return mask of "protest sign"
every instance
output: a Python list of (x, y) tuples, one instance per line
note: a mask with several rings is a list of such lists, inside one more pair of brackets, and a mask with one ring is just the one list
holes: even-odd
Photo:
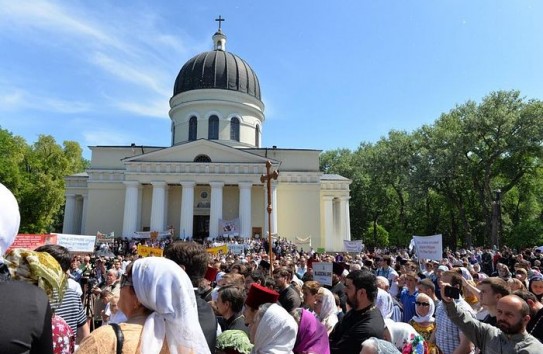
[(332, 281), (333, 263), (329, 262), (316, 262), (312, 264), (313, 272), (313, 279), (323, 285), (332, 286)]
[(350, 252), (359, 253), (361, 252), (363, 247), (362, 242), (361, 240), (356, 240), (352, 241), (344, 240), (344, 251), (346, 252)]
[(155, 248), (147, 246), (141, 245), (141, 243), (138, 247), (137, 251), (138, 255), (145, 257), (153, 256), (156, 257), (162, 257), (163, 255), (163, 250), (160, 248)]
[(57, 234), (57, 244), (67, 248), (71, 252), (93, 253), (95, 244), (96, 236), (77, 235), (67, 234)]
[(428, 259), (440, 261), (443, 257), (442, 234), (430, 236), (413, 236), (415, 251), (418, 259)]

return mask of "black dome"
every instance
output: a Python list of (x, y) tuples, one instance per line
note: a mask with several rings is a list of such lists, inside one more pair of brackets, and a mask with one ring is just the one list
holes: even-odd
[(183, 92), (201, 89), (221, 89), (237, 91), (248, 94), (260, 100), (261, 96), (260, 88), (258, 79), (255, 73), (247, 63), (239, 57), (231, 53), (220, 50), (215, 50), (202, 53), (187, 61), (181, 69), (175, 81), (173, 96)]

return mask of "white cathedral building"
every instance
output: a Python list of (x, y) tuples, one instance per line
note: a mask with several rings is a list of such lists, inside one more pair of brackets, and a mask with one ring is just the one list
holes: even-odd
[[(343, 240), (350, 240), (349, 195), (350, 180), (341, 176), (324, 174), (319, 169), (319, 150), (261, 147), (265, 116), (257, 75), (244, 60), (226, 50), (226, 37), (220, 28), (213, 36), (214, 49), (194, 56), (181, 69), (175, 81), (169, 114), (171, 121), (171, 147), (142, 146), (133, 144), (129, 146), (91, 146), (92, 158), (87, 172), (66, 177), (66, 201), (63, 234), (95, 234), (101, 231), (130, 238), (140, 232), (173, 230), (174, 238), (213, 238), (232, 233), (224, 231), (224, 225), (231, 225), (240, 237), (258, 237), (268, 235), (268, 223), (273, 234), (293, 241), (310, 239), (312, 247), (335, 251), (343, 250)], [(266, 161), (271, 161), (271, 169), (279, 172), (278, 179), (271, 182), (271, 201), (272, 211), (268, 221), (266, 183), (261, 182), (261, 176), (266, 173)]]

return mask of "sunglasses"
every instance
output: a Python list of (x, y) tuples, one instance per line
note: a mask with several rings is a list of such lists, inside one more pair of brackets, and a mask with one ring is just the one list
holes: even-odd
[(417, 306), (421, 306), (426, 307), (430, 305), (428, 302), (420, 302), (416, 301), (415, 303)]
[(121, 278), (120, 288), (121, 287), (122, 288), (126, 286), (133, 286), (132, 282), (131, 277), (128, 276), (128, 274), (123, 274)]

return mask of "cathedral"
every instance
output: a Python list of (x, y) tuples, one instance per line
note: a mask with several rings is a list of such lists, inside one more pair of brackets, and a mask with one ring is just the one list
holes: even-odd
[[(219, 25), (218, 31), (212, 36), (213, 50), (198, 54), (184, 64), (175, 81), (170, 101), (171, 147), (144, 146), (133, 144), (129, 146), (91, 146), (91, 166), (86, 172), (65, 177), (66, 198), (63, 233), (89, 235), (105, 232), (128, 238), (147, 237), (152, 233), (173, 234), (174, 238), (212, 239), (219, 236), (261, 237), (267, 235), (270, 227), (272, 235), (296, 242), (306, 250), (311, 246), (329, 251), (342, 251), (344, 240), (350, 240), (349, 195), (350, 180), (341, 176), (325, 174), (319, 171), (319, 150), (282, 148), (277, 146), (261, 147), (265, 116), (258, 77), (246, 61), (226, 49), (226, 36)], [(278, 171), (277, 179), (270, 179), (270, 192), (266, 180), (260, 177), (271, 171)], [(267, 211), (268, 202), (271, 206), (271, 212)], [(269, 160), (271, 168), (265, 166)]]

